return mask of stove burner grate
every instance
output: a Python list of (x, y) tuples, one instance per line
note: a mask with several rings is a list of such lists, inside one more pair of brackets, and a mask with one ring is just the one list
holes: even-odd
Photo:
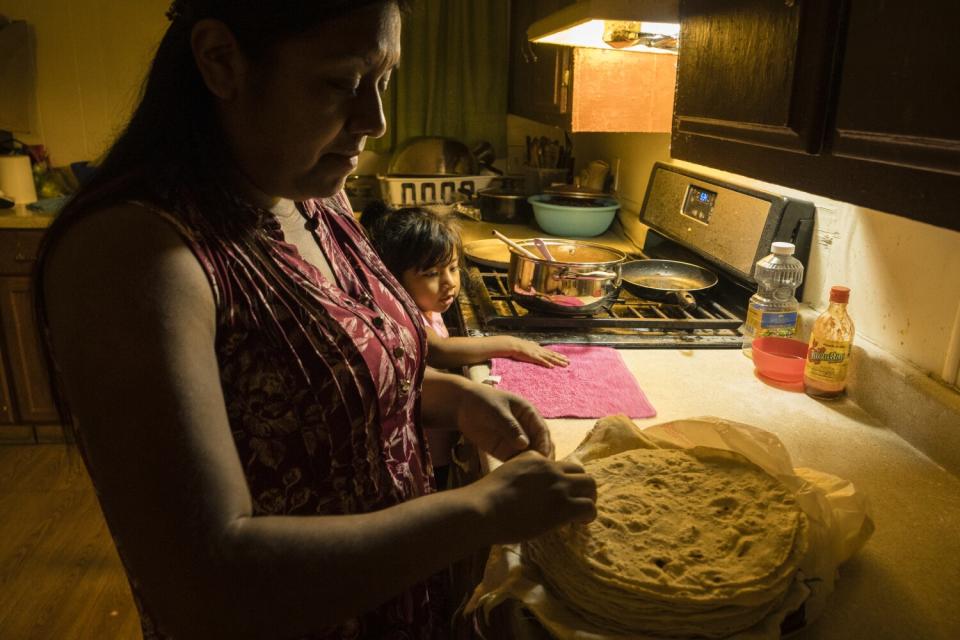
[(509, 292), (506, 273), (495, 271), (481, 271), (471, 267), (465, 294), (474, 305), (479, 319), (484, 326), (490, 328), (546, 329), (592, 329), (695, 330), (713, 333), (717, 331), (737, 337), (743, 320), (714, 300), (708, 298), (699, 300), (696, 308), (686, 309), (677, 304), (640, 299), (623, 290), (618, 298), (595, 314), (586, 316), (560, 316), (528, 311), (513, 300)]

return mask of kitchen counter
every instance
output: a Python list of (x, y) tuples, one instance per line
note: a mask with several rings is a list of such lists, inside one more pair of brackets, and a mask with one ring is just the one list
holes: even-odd
[[(41, 214), (30, 212), (20, 213), (15, 209), (10, 210), (0, 210), (0, 229), (45, 229), (50, 226), (55, 216), (47, 214)], [(24, 205), (16, 205), (20, 208)]]
[[(849, 399), (825, 403), (808, 398), (800, 389), (778, 388), (756, 378), (751, 362), (736, 350), (620, 350), (622, 357), (659, 414), (654, 418), (635, 421), (641, 428), (669, 420), (710, 415), (750, 424), (774, 432), (784, 443), (796, 466), (811, 467), (852, 481), (871, 501), (876, 530), (863, 549), (840, 569), (840, 576), (823, 615), (815, 624), (792, 637), (801, 640), (899, 639), (950, 640), (960, 637), (960, 610), (956, 605), (960, 570), (960, 480), (887, 428)], [(594, 424), (595, 420), (547, 420), (560, 458), (571, 452)], [(482, 379), (489, 373), (486, 366), (471, 367), (471, 378)]]
[[(545, 238), (557, 238), (561, 237), (548, 234), (534, 225), (508, 224), (481, 222), (470, 220), (460, 220), (462, 241), (465, 243), (476, 240), (494, 237), (492, 232), (495, 228), (510, 239), (524, 239), (536, 237)], [(600, 244), (617, 249), (629, 254), (638, 251), (638, 247), (627, 237), (618, 219), (617, 218), (605, 233), (598, 236), (579, 239), (584, 241)]]

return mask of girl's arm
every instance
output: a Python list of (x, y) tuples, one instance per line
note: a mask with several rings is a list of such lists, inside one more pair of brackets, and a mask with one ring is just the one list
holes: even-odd
[(429, 365), (441, 369), (449, 369), (466, 365), (479, 363), (495, 357), (503, 357), (536, 364), (549, 368), (557, 366), (567, 366), (569, 362), (566, 356), (546, 348), (534, 342), (511, 336), (457, 337), (444, 338), (439, 336), (428, 327), (428, 349), (427, 360)]
[[(224, 403), (215, 348), (216, 316), (212, 291), (196, 258), (168, 224), (130, 204), (109, 212), (94, 213), (75, 224), (50, 253), (44, 284), (52, 340), (100, 503), (133, 581), (164, 632), (180, 639), (301, 637), (370, 609), (475, 550), (494, 543), (523, 540), (569, 521), (589, 521), (595, 514), (595, 484), (577, 465), (553, 462), (533, 451), (522, 453), (468, 487), (433, 494), (371, 513), (339, 516), (256, 516)], [(424, 415), (434, 423), (459, 422), (456, 406), (485, 407), (474, 388), (431, 376), (424, 389)], [(482, 425), (455, 424), (481, 434)], [(515, 436), (510, 444), (517, 449), (524, 440)]]

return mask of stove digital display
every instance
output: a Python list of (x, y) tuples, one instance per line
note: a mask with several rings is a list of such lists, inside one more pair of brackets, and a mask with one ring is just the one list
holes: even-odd
[(717, 193), (689, 184), (681, 211), (683, 215), (690, 217), (704, 224), (709, 224), (711, 215), (717, 198)]

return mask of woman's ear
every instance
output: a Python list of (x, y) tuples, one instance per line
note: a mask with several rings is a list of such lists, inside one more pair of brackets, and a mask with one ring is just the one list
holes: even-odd
[(199, 71), (207, 87), (214, 95), (222, 100), (228, 101), (235, 98), (241, 86), (248, 69), (247, 61), (240, 48), (234, 35), (227, 25), (216, 19), (202, 19), (194, 25), (191, 35), (191, 48)]

